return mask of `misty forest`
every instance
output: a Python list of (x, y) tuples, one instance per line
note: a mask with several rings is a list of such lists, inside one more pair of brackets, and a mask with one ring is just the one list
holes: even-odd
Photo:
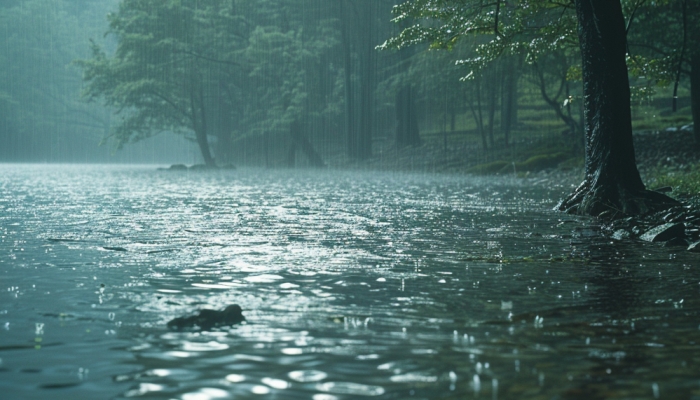
[(689, 0), (1, 0), (0, 5), (0, 397), (11, 399), (89, 399), (138, 398), (198, 400), (259, 398), (333, 400), (367, 398), (414, 399), (700, 399), (700, 109), (700, 1)]

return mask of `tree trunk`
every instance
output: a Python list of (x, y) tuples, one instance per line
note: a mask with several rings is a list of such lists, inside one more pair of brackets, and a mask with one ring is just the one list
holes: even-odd
[(396, 144), (398, 148), (409, 146), (416, 146), (420, 145), (421, 141), (419, 134), (415, 103), (412, 89), (410, 85), (405, 85), (397, 92), (396, 99), (396, 117), (397, 121), (396, 136)]
[(584, 125), (586, 137), (586, 165), (584, 181), (574, 193), (557, 205), (561, 211), (611, 218), (617, 218), (627, 215), (637, 215), (679, 204), (662, 194), (646, 190), (636, 166), (632, 134), (628, 72), (625, 60), (626, 52), (625, 24), (620, 0), (575, 0), (578, 23), (578, 32), (581, 50), (584, 93)]
[(323, 168), (326, 166), (321, 157), (306, 136), (302, 133), (302, 125), (297, 121), (293, 121), (290, 127), (290, 134), (292, 141), (289, 160), (290, 160), (289, 167), (294, 167), (294, 155), (298, 146), (302, 151), (307, 157), (312, 167)]
[(344, 86), (345, 108), (345, 126), (347, 145), (347, 153), (350, 158), (357, 158), (356, 154), (358, 139), (358, 132), (356, 123), (355, 100), (355, 95), (353, 81), (352, 45), (350, 41), (349, 22), (348, 20), (350, 13), (345, 11), (345, 0), (340, 0), (340, 14), (339, 18), (341, 23), (341, 40), (343, 52), (344, 70)]
[(364, 18), (366, 25), (362, 25), (366, 30), (362, 38), (359, 51), (360, 97), (360, 102), (359, 106), (360, 112), (359, 137), (357, 155), (359, 159), (364, 160), (372, 157), (372, 144), (374, 117), (374, 91), (375, 71), (376, 67), (375, 62), (375, 47), (373, 30), (374, 28), (374, 4), (371, 2), (366, 5)]
[(504, 138), (504, 143), (505, 147), (509, 146), (510, 135), (513, 124), (513, 113), (517, 106), (517, 78), (513, 58), (506, 59), (504, 69), (501, 75), (501, 96), (502, 100), (501, 107), (501, 114), (500, 125)]
[(476, 125), (478, 131), (481, 137), (483, 149), (484, 151), (488, 150), (487, 138), (486, 131), (484, 127), (482, 112), (481, 101), (481, 83), (477, 81), (476, 83), (476, 88), (477, 104), (475, 108), (473, 102), (469, 102), (470, 109), (473, 115)]
[(208, 141), (208, 136), (206, 120), (206, 115), (203, 102), (203, 90), (200, 88), (198, 95), (199, 97), (199, 101), (195, 100), (195, 94), (190, 92), (190, 101), (193, 130), (194, 130), (197, 143), (200, 149), (205, 165), (209, 168), (216, 168), (216, 166), (213, 156), (212, 158), (210, 147)]
[(495, 121), (495, 114), (497, 102), (497, 92), (496, 77), (492, 76), (489, 83), (488, 92), (488, 129), (489, 143), (491, 148), (494, 149), (495, 147), (494, 129)]
[(700, 147), (700, 49), (691, 56), (690, 84), (692, 119), (693, 117), (695, 145)]

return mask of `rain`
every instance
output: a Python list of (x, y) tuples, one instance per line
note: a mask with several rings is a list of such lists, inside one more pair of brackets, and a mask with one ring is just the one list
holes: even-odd
[(0, 12), (0, 397), (10, 399), (393, 399), (692, 399), (699, 396), (700, 262), (700, 40), (700, 6), (693, 1), (575, 0), (571, 2), (440, 0), (2, 0)]

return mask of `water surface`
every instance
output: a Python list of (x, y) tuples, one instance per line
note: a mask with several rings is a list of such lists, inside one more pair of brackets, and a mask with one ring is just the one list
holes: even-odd
[[(550, 179), (474, 178), (454, 176), (357, 172), (240, 170), (203, 173), (156, 171), (154, 167), (23, 165), (0, 165), (0, 393), (9, 398), (36, 399), (56, 398), (77, 399), (116, 398), (192, 399), (261, 398), (330, 400), (372, 397), (394, 399), (483, 399), (700, 398), (700, 317), (698, 257), (680, 250), (601, 239), (593, 222), (550, 211), (570, 186)], [(201, 308), (222, 308), (235, 302), (243, 307), (247, 324), (208, 332), (171, 332), (165, 322)]]

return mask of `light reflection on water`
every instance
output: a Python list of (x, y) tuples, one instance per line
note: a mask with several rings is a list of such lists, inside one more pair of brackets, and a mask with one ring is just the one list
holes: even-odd
[[(670, 249), (601, 240), (589, 222), (549, 211), (568, 186), (525, 180), (383, 173), (240, 170), (205, 173), (154, 171), (153, 167), (2, 165), (0, 187), (0, 392), (19, 398), (102, 398), (125, 397), (198, 399), (275, 397), (288, 399), (407, 398), (652, 398), (700, 396), (697, 350), (699, 338), (697, 256)], [(231, 303), (241, 304), (248, 323), (214, 332), (170, 332), (164, 326), (168, 320), (203, 307), (222, 308)]]

